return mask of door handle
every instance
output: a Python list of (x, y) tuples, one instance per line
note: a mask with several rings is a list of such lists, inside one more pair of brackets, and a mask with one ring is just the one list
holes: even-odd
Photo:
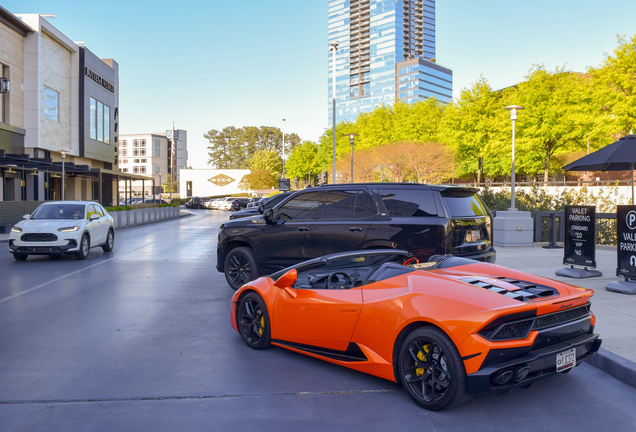
[(310, 231), (311, 229), (311, 227), (298, 227), (297, 230), (302, 232), (303, 231)]
[(355, 312), (359, 309), (355, 306), (341, 306), (340, 309), (341, 312)]
[(362, 231), (363, 229), (359, 227), (349, 227), (349, 231), (353, 232), (358, 231)]

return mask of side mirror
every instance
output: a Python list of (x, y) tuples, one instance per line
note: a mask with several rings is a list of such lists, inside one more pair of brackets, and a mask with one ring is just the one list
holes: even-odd
[(264, 219), (267, 223), (272, 223), (273, 214), (273, 210), (270, 208), (268, 208), (264, 210), (262, 214)]
[(28, 219), (30, 218), (30, 214), (24, 214), (23, 217), (23, 219)]
[(99, 219), (99, 215), (97, 214), (92, 214), (89, 218), (90, 221), (98, 220)]
[(274, 284), (274, 286), (282, 289), (286, 291), (292, 298), (296, 298), (297, 294), (291, 286), (296, 282), (297, 278), (297, 273), (296, 269), (291, 269), (280, 277)]
[(260, 214), (263, 214), (264, 210), (264, 208), (263, 203), (258, 203), (258, 210)]

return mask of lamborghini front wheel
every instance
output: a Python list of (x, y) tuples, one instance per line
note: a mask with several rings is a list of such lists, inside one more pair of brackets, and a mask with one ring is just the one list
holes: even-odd
[(269, 348), (271, 344), (271, 335), (268, 311), (262, 298), (254, 292), (250, 292), (243, 296), (239, 302), (238, 315), (238, 326), (241, 336), (248, 346), (254, 349), (262, 349)]
[(466, 399), (466, 373), (463, 363), (455, 346), (448, 336), (438, 329), (433, 327), (420, 327), (408, 334), (401, 345), (398, 360), (399, 375), (403, 388), (415, 403), (428, 410), (439, 411), (461, 404)]

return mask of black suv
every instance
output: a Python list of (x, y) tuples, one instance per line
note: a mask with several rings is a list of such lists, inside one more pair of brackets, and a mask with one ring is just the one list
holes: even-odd
[(235, 289), (263, 274), (268, 274), (306, 260), (338, 252), (367, 249), (391, 248), (408, 250), (421, 262), (436, 254), (449, 254), (494, 263), (497, 256), (492, 243), (492, 216), (473, 188), (447, 185), (430, 185), (407, 183), (368, 183), (327, 185), (296, 192), (274, 208), (266, 209), (261, 216), (229, 220), (219, 227), (217, 254), (217, 271), (224, 272), (229, 285)]

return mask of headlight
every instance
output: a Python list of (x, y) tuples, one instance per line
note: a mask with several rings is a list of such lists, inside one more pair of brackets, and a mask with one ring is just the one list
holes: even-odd
[(220, 225), (218, 230), (219, 234), (223, 232), (225, 228), (224, 224), (223, 224), (221, 225)]
[(58, 228), (58, 231), (61, 232), (73, 232), (78, 231), (80, 227), (78, 226), (70, 226), (68, 227), (64, 227)]
[(11, 232), (18, 233), (24, 231), (19, 227), (14, 226), (11, 228)]

